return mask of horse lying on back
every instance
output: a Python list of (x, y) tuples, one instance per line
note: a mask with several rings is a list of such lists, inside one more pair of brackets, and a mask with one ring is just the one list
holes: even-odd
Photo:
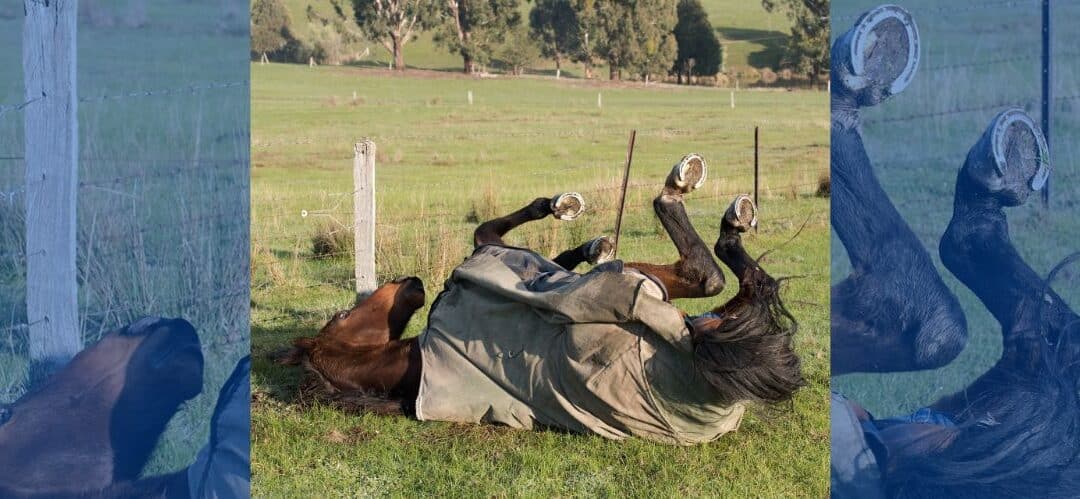
[[(788, 400), (804, 382), (791, 340), (797, 324), (779, 298), (779, 284), (744, 251), (740, 234), (756, 224), (756, 209), (748, 196), (737, 197), (724, 216), (712, 253), (689, 222), (682, 198), (703, 184), (707, 170), (703, 158), (690, 154), (674, 167), (653, 207), (678, 251), (680, 260), (669, 265), (612, 261), (613, 245), (607, 237), (594, 239), (549, 260), (530, 250), (506, 246), (501, 237), (519, 225), (549, 216), (568, 221), (583, 212), (583, 198), (574, 192), (537, 200), (506, 216), (485, 222), (475, 230), (475, 252), (455, 270), (432, 306), (426, 330), (417, 338), (401, 339), (408, 322), (425, 301), (424, 284), (416, 277), (401, 278), (386, 284), (351, 309), (336, 314), (315, 337), (299, 337), (281, 363), (304, 366), (330, 394), (374, 401), (366, 406), (385, 409), (389, 403), (422, 420), (498, 423), (518, 428), (553, 427), (619, 439), (632, 435), (667, 443), (690, 444), (712, 440), (737, 427), (747, 402), (775, 403)], [(689, 317), (669, 303), (671, 299), (716, 296), (726, 282), (713, 254), (733, 272), (740, 284), (736, 296), (702, 316)], [(583, 275), (572, 271), (585, 261), (597, 266)]]
[(181, 319), (146, 318), (111, 333), (75, 356), (68, 364), (12, 404), (0, 409), (0, 497), (166, 497), (173, 498), (202, 497), (211, 492), (246, 494), (248, 478), (249, 358), (240, 361), (221, 391), (211, 422), (213, 441), (204, 448), (192, 466), (162, 476), (144, 477), (140, 476), (167, 425), (182, 404), (200, 394), (203, 384), (203, 359), (198, 336), (191, 324)]

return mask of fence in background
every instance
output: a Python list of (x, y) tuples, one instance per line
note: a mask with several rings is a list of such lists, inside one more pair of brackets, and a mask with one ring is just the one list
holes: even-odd
[[(378, 165), (374, 158), (387, 156), (368, 139), (354, 145), (352, 191), (335, 192), (333, 183), (326, 183), (319, 197), (302, 202), (292, 189), (255, 202), (252, 285), (256, 290), (320, 288), (362, 291), (372, 289), (376, 282), (403, 275), (421, 275), (433, 287), (445, 279), (472, 247), (472, 234), (479, 222), (517, 209), (537, 195), (552, 195), (539, 185), (564, 176), (591, 176), (595, 186), (578, 190), (586, 200), (586, 216), (569, 224), (524, 226), (511, 233), (542, 253), (565, 249), (599, 235), (611, 235), (617, 213), (624, 158), (613, 155), (602, 163), (563, 165), (516, 175), (539, 186), (532, 195), (516, 192), (513, 197), (498, 193), (505, 182), (494, 179), (491, 194), (479, 193), (483, 198), (460, 203), (468, 207), (460, 210), (429, 202), (405, 213), (375, 206), (374, 176), (380, 176), (380, 190), (389, 184), (379, 172), (395, 167)], [(806, 221), (828, 224), (828, 202), (817, 203), (812, 210), (796, 212), (777, 209), (793, 199), (828, 195), (828, 152), (825, 146), (808, 144), (806, 154), (817, 154), (815, 162), (774, 164), (757, 153), (757, 127), (717, 128), (724, 138), (740, 137), (744, 152), (736, 157), (705, 158), (710, 165), (706, 186), (686, 198), (691, 216), (719, 215), (736, 195), (750, 193), (759, 199), (763, 232), (793, 233)], [(648, 144), (638, 144), (630, 176), (626, 213), (639, 216), (622, 234), (647, 232), (664, 238), (652, 212), (652, 200), (661, 186), (656, 180), (646, 181), (642, 177), (657, 177), (655, 155), (649, 156)], [(672, 137), (703, 133), (699, 130), (665, 129), (640, 129), (637, 136)], [(771, 145), (767, 125), (761, 128), (761, 150), (768, 151)], [(555, 134), (536, 133), (499, 135), (499, 140), (511, 140), (522, 135), (551, 137)], [(429, 187), (427, 179), (416, 178), (415, 188), (422, 192)], [(325, 239), (342, 238), (341, 242), (319, 248)], [(708, 239), (710, 229), (699, 222), (698, 230)], [(612, 141), (625, 142), (625, 136), (607, 136)], [(478, 175), (483, 171), (470, 169), (461, 175)], [(336, 301), (320, 313), (343, 306)], [(669, 166), (680, 158), (673, 156), (663, 161)], [(344, 172), (349, 161), (343, 157), (340, 163)], [(574, 132), (564, 132), (558, 136), (574, 137)], [(314, 143), (299, 137), (295, 143)], [(271, 189), (257, 189), (257, 197)], [(289, 268), (274, 271), (275, 264)], [(574, 183), (556, 181), (561, 187)], [(269, 146), (256, 143), (254, 149)]]

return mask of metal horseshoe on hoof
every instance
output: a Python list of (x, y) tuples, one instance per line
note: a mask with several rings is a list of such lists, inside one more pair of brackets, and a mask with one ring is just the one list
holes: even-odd
[(1022, 126), (1028, 130), (1035, 139), (1038, 150), (1038, 167), (1029, 184), (1033, 190), (1038, 191), (1044, 187), (1052, 169), (1050, 164), (1048, 146), (1044, 136), (1030, 116), (1022, 110), (1017, 108), (1012, 108), (999, 113), (994, 119), (994, 126), (991, 136), (991, 142), (995, 169), (999, 175), (1004, 176), (1007, 169), (1006, 147), (1008, 143), (1008, 131), (1014, 124)]
[(887, 86), (887, 95), (897, 95), (910, 84), (917, 70), (920, 57), (920, 43), (917, 25), (909, 12), (899, 6), (886, 4), (878, 7), (862, 15), (852, 30), (845, 34), (842, 43), (846, 43), (849, 51), (848, 56), (851, 66), (851, 73), (843, 76), (845, 82), (851, 90), (861, 90), (876, 82), (869, 78), (867, 73), (870, 69), (867, 64), (869, 58), (881, 36), (885, 23), (892, 20), (898, 23), (903, 30), (903, 34), (906, 38), (907, 51), (904, 68), (900, 72)]

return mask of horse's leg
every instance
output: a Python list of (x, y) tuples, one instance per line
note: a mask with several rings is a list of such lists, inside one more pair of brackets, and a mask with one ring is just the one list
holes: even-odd
[[(832, 288), (832, 373), (906, 371), (939, 367), (954, 359), (966, 343), (966, 323), (959, 304), (939, 276), (927, 251), (899, 214), (875, 176), (858, 128), (861, 108), (875, 105), (902, 89), (904, 81), (914, 69), (914, 61), (905, 59), (909, 43), (917, 43), (917, 34), (905, 11), (890, 6), (877, 9), (860, 19), (860, 25), (841, 36), (833, 46), (834, 67), (832, 88), (831, 167), (833, 181), (832, 224), (845, 248), (852, 266), (852, 274)], [(898, 61), (888, 61), (868, 55), (874, 51), (897, 52)], [(863, 54), (851, 54), (852, 47), (866, 47)], [(906, 61), (908, 65), (885, 64)]]
[(725, 283), (723, 274), (704, 243), (690, 222), (683, 203), (683, 195), (694, 190), (704, 181), (706, 170), (704, 160), (695, 155), (687, 155), (669, 174), (661, 193), (653, 202), (654, 211), (674, 244), (679, 254), (679, 261), (668, 265), (658, 265), (636, 262), (628, 263), (627, 266), (648, 274), (661, 281), (667, 289), (670, 299), (714, 296), (721, 291)]
[(567, 250), (561, 253), (552, 260), (566, 270), (572, 271), (579, 265), (587, 262), (593, 265), (607, 262), (612, 260), (614, 255), (614, 242), (606, 236), (603, 236), (589, 241), (575, 248)]
[[(1003, 327), (1003, 356), (992, 371), (1000, 370), (1015, 373), (1038, 373), (1047, 363), (1065, 367), (1080, 358), (1080, 342), (1068, 338), (1068, 330), (1076, 327), (1080, 318), (1021, 257), (1011, 241), (1004, 207), (1020, 205), (1044, 183), (1049, 171), (1043, 137), (1029, 117), (1017, 110), (999, 114), (971, 150), (957, 178), (953, 216), (940, 242), (940, 254), (943, 263), (962, 283), (973, 291)], [(973, 384), (968, 390), (980, 391), (983, 383), (993, 382), (995, 373), (991, 372)]]
[(583, 211), (584, 207), (583, 198), (578, 194), (573, 192), (560, 194), (551, 198), (538, 198), (522, 208), (507, 215), (484, 222), (478, 226), (474, 233), (474, 246), (478, 247), (488, 244), (505, 244), (501, 238), (511, 230), (525, 223), (542, 219), (550, 215), (563, 220), (571, 220), (578, 217)]

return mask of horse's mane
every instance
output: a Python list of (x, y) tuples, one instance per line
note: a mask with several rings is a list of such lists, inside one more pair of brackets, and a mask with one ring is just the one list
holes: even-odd
[(736, 296), (714, 312), (715, 317), (705, 316), (693, 321), (694, 332), (693, 343), (695, 363), (700, 373), (718, 392), (722, 400), (729, 402), (745, 401), (775, 403), (789, 400), (795, 391), (806, 384), (801, 372), (801, 362), (794, 351), (792, 341), (798, 323), (782, 302), (779, 293), (780, 283), (761, 270), (750, 272), (751, 282), (740, 282), (740, 290)]
[[(885, 474), (889, 496), (902, 498), (951, 497), (1055, 496), (1065, 491), (1073, 495), (1080, 486), (1080, 402), (1076, 376), (1065, 353), (1070, 349), (1041, 340), (1031, 342), (1039, 357), (1032, 371), (998, 368), (990, 370), (980, 385), (986, 388), (972, 398), (960, 414), (954, 443), (934, 453), (893, 460)], [(1038, 315), (1043, 339), (1051, 328), (1063, 329), (1060, 344), (1079, 340), (1080, 324), (1050, 324), (1049, 317), (1040, 310)], [(1046, 280), (1046, 290), (1060, 269), (1078, 259), (1075, 254), (1057, 265)]]

